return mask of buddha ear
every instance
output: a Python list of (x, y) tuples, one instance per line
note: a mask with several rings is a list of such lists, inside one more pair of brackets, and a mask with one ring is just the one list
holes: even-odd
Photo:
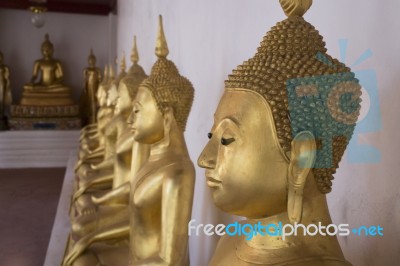
[(296, 135), (291, 144), (291, 152), (288, 173), (288, 212), (289, 220), (292, 224), (300, 222), (302, 217), (303, 193), (306, 180), (310, 172), (314, 165), (316, 157), (316, 144), (314, 136), (310, 131), (302, 131)]
[(169, 145), (170, 141), (170, 134), (172, 126), (175, 120), (174, 117), (173, 109), (170, 107), (166, 107), (164, 111), (164, 136), (166, 145)]
[(168, 133), (169, 133), (172, 126), (173, 120), (174, 122), (174, 118), (173, 109), (170, 107), (166, 107), (164, 111), (164, 130)]

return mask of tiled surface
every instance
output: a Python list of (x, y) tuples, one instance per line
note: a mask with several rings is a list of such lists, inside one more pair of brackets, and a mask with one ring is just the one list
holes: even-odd
[(65, 168), (55, 168), (53, 169), (0, 169), (0, 265), (9, 266), (42, 266), (44, 261), (58, 202), (65, 171)]
[(79, 144), (79, 137), (80, 131), (76, 130), (38, 130), (36, 131), (0, 131), (0, 168), (46, 168), (67, 167), (67, 163), (69, 158), (69, 152), (78, 148)]

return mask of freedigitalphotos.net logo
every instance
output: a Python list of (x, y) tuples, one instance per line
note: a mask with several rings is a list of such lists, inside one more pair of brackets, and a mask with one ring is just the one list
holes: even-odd
[[(287, 81), (286, 87), (288, 98), (291, 125), (293, 136), (303, 130), (311, 131), (321, 141), (320, 146), (316, 151), (319, 159), (315, 163), (314, 168), (332, 168), (335, 164), (333, 160), (334, 153), (332, 143), (339, 138), (350, 140), (347, 149), (347, 160), (351, 163), (379, 163), (381, 156), (379, 150), (367, 144), (358, 143), (358, 136), (362, 134), (376, 132), (382, 129), (376, 70), (371, 69), (353, 71), (354, 75), (348, 72), (325, 75), (291, 79)], [(339, 40), (341, 62), (345, 63), (347, 56), (348, 39)], [(372, 51), (368, 49), (349, 67), (356, 68), (372, 56)], [(336, 69), (337, 67), (328, 57), (321, 53), (316, 53), (316, 59), (330, 68)], [(364, 101), (363, 108), (360, 111), (360, 85)]]
[(188, 235), (190, 236), (194, 235), (198, 236), (202, 234), (209, 236), (217, 235), (222, 236), (226, 235), (231, 236), (245, 236), (245, 240), (251, 240), (256, 235), (262, 236), (281, 237), (283, 241), (289, 236), (309, 236), (313, 237), (318, 235), (321, 236), (348, 236), (352, 234), (359, 236), (377, 237), (384, 236), (383, 229), (380, 225), (374, 226), (363, 226), (351, 228), (349, 224), (342, 224), (336, 225), (334, 224), (324, 225), (320, 222), (316, 224), (305, 225), (296, 223), (292, 224), (283, 224), (282, 222), (266, 224), (259, 222), (255, 224), (243, 223), (236, 222), (227, 225), (219, 224), (215, 226), (212, 224), (196, 224), (196, 220), (192, 219), (188, 225)]

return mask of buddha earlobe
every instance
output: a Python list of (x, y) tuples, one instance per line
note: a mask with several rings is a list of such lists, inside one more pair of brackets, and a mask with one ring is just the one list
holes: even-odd
[(308, 176), (315, 163), (316, 155), (316, 144), (314, 136), (310, 131), (302, 131), (296, 135), (291, 144), (291, 153), (288, 174), (288, 205), (287, 207), (289, 220), (292, 224), (300, 222), (302, 218), (303, 196), (304, 187)]
[(174, 118), (173, 110), (171, 107), (167, 107), (164, 111), (164, 137), (166, 141), (167, 142), (169, 146), (170, 140), (170, 134), (172, 125)]

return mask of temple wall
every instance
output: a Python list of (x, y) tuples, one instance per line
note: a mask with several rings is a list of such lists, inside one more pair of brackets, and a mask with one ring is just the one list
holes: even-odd
[[(328, 195), (329, 205), (334, 223), (347, 223), (351, 226), (378, 225), (384, 227), (384, 237), (365, 237), (352, 235), (340, 238), (341, 245), (347, 259), (355, 265), (397, 265), (400, 260), (399, 244), (400, 234), (400, 195), (398, 191), (400, 186), (398, 156), (400, 143), (396, 137), (399, 126), (398, 112), (396, 106), (400, 99), (399, 83), (400, 55), (398, 51), (400, 44), (400, 20), (398, 13), (400, 2), (396, 0), (385, 1), (373, 0), (369, 1), (359, 0), (331, 0), (327, 1), (316, 1), (304, 18), (310, 22), (318, 29), (325, 38), (329, 54), (337, 58), (342, 58), (346, 50), (345, 62), (367, 83), (370, 98), (364, 89), (362, 116), (364, 120), (365, 133), (356, 133), (355, 140), (362, 144), (376, 148), (376, 158), (368, 158), (371, 153), (359, 149), (355, 157), (359, 162), (349, 162), (354, 156), (345, 155), (334, 181), (333, 192)], [(196, 162), (197, 158), (207, 141), (206, 135), (213, 123), (213, 115), (224, 87), (224, 80), (233, 68), (252, 56), (265, 33), (277, 22), (286, 19), (277, 1), (255, 0), (251, 1), (229, 0), (178, 0), (172, 1), (150, 0), (120, 0), (117, 21), (117, 53), (130, 52), (133, 34), (137, 35), (141, 59), (140, 63), (148, 73), (155, 60), (154, 47), (157, 29), (158, 13), (164, 16), (164, 27), (170, 50), (169, 58), (175, 62), (181, 73), (193, 82), (196, 92), (195, 99), (185, 135), (192, 160)], [(226, 219), (213, 206), (210, 195), (205, 183), (204, 170), (197, 167), (196, 193), (193, 209), (193, 218), (199, 223), (218, 223)], [(191, 260), (193, 265), (206, 265), (214, 247), (216, 238), (201, 236), (192, 236), (190, 240)], [(374, 55), (363, 62), (355, 64), (359, 57), (369, 48)], [(348, 50), (340, 49), (339, 42), (342, 38), (348, 40)], [(378, 112), (376, 117), (371, 117), (371, 105)], [(378, 82), (369, 79), (375, 75)], [(370, 70), (365, 78), (365, 70)]]
[(38, 29), (34, 27), (30, 20), (31, 16), (29, 11), (14, 10), (8, 9), (0, 9), (0, 15), (1, 19), (0, 28), (0, 49), (4, 55), (4, 62), (10, 67), (11, 75), (11, 83), (15, 102), (20, 100), (22, 92), (23, 84), (30, 82), (34, 61), (41, 58), (41, 45), (44, 40), (44, 35), (48, 32), (55, 49), (54, 57), (60, 60), (64, 68), (65, 84), (73, 88), (74, 98), (78, 100), (83, 87), (83, 68), (87, 66), (87, 58), (92, 47), (97, 57), (97, 65), (102, 67), (109, 61), (109, 54), (114, 54), (115, 47), (112, 45), (113, 38), (110, 38), (110, 33), (113, 26), (110, 18), (106, 16), (80, 15), (75, 14), (51, 13), (46, 13), (46, 23), (42, 28)]

